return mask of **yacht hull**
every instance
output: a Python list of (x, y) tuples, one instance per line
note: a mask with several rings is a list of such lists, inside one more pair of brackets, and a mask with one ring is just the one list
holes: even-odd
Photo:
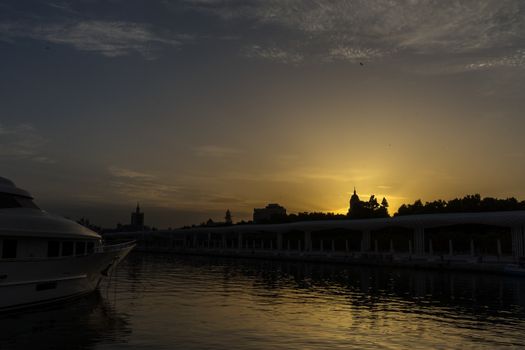
[(66, 300), (92, 292), (97, 288), (103, 278), (109, 276), (118, 263), (133, 249), (134, 244), (127, 244), (85, 256), (38, 259), (33, 259), (6, 261), (0, 261), (0, 312)]

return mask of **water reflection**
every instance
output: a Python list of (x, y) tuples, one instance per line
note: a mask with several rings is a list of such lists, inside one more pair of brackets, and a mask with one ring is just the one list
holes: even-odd
[(351, 294), (354, 298), (348, 300), (349, 303), (366, 305), (371, 308), (380, 307), (382, 303), (398, 299), (418, 305), (424, 305), (453, 309), (457, 312), (469, 313), (481, 317), (486, 314), (490, 315), (511, 313), (513, 317), (520, 319), (525, 318), (525, 298), (522, 293), (525, 289), (525, 278), (498, 275), (456, 272), (442, 272), (426, 270), (392, 269), (381, 267), (351, 266), (289, 262), (272, 262), (268, 261), (194, 257), (173, 257), (160, 255), (151, 257), (156, 260), (171, 260), (170, 264), (198, 268), (203, 275), (212, 271), (219, 272), (222, 276), (224, 287), (241, 277), (252, 281), (252, 288), (265, 291), (259, 295), (277, 299), (283, 297), (291, 290), (328, 295), (340, 295)]
[(0, 316), (0, 349), (89, 349), (102, 342), (109, 344), (119, 342), (125, 342), (131, 331), (129, 323), (124, 315), (118, 314), (114, 308), (107, 302), (100, 292), (96, 292), (86, 297), (60, 304), (4, 314)]
[(99, 294), (74, 304), (18, 315), (0, 317), (0, 326), (5, 330), (0, 337), (0, 348), (78, 348), (105, 349), (109, 348), (176, 349), (401, 349), (409, 348), (428, 349), (492, 349), (522, 346), (522, 333), (525, 328), (524, 279), (494, 275), (422, 271), (323, 264), (297, 263), (133, 253), (120, 266), (110, 282), (103, 285)]
[[(140, 319), (149, 343), (159, 347), (177, 344), (182, 348), (250, 349), (331, 348), (380, 348), (399, 349), (409, 347), (428, 349), (439, 348), (492, 349), (504, 346), (522, 344), (522, 330), (525, 326), (525, 306), (521, 292), (525, 288), (523, 279), (493, 275), (406, 270), (322, 264), (275, 262), (270, 261), (160, 255), (133, 254), (118, 275), (118, 279), (125, 282), (115, 284), (115, 290), (120, 297), (119, 302), (135, 309), (135, 318)], [(170, 329), (170, 334), (166, 334), (163, 329)]]

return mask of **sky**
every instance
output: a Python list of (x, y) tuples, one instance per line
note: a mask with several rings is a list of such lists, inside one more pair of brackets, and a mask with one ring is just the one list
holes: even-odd
[(403, 203), (453, 198), (468, 194), (525, 199), (525, 114), (525, 2), (518, 0), (212, 0), (0, 1), (0, 176), (8, 177), (33, 194), (42, 209), (73, 218), (87, 217), (93, 222), (107, 227), (129, 222), (131, 212), (139, 201), (147, 224), (163, 228), (199, 223), (210, 218), (223, 221), (225, 209), (231, 209), (234, 221), (250, 219), (254, 208), (277, 202), (291, 212), (314, 211), (346, 213), (354, 185), (362, 199), (387, 197), (392, 214)]

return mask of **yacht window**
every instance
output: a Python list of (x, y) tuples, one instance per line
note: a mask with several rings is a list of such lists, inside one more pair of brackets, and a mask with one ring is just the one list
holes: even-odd
[(0, 194), (0, 208), (14, 208), (21, 207), (21, 206), (12, 195), (2, 194)]
[(17, 254), (17, 240), (11, 239), (5, 239), (3, 240), (2, 251), (2, 258), (5, 259), (16, 258)]
[(88, 242), (87, 245), (87, 252), (88, 254), (92, 254), (94, 251), (94, 243), (92, 242)]
[(60, 242), (56, 241), (48, 241), (48, 251), (47, 256), (50, 257), (58, 257), (60, 252)]
[(76, 242), (76, 244), (75, 255), (79, 256), (81, 255), (85, 255), (86, 249), (86, 243), (84, 242)]
[(0, 208), (29, 208), (38, 209), (38, 206), (36, 206), (31, 198), (24, 197), (11, 194), (0, 193)]
[(62, 242), (62, 256), (71, 256), (73, 255), (73, 251), (74, 245), (73, 247), (73, 242)]

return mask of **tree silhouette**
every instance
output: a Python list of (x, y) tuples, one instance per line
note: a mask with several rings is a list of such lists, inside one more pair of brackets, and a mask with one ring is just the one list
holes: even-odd
[(376, 195), (371, 195), (368, 204), (368, 208), (372, 211), (374, 211), (378, 209), (379, 208), (379, 204), (375, 196)]
[(385, 197), (383, 199), (380, 206), (375, 195), (371, 195), (368, 201), (360, 201), (355, 203), (349, 212), (348, 217), (354, 219), (380, 218), (389, 217), (388, 210), (388, 203)]
[(446, 213), (471, 212), (505, 211), (521, 210), (525, 210), (525, 201), (520, 202), (515, 198), (513, 197), (505, 199), (497, 199), (490, 197), (481, 198), (480, 194), (476, 194), (472, 195), (467, 195), (462, 198), (457, 198), (446, 201), (440, 199), (423, 204), (421, 200), (417, 200), (412, 204), (402, 204), (394, 216), (421, 214)]

